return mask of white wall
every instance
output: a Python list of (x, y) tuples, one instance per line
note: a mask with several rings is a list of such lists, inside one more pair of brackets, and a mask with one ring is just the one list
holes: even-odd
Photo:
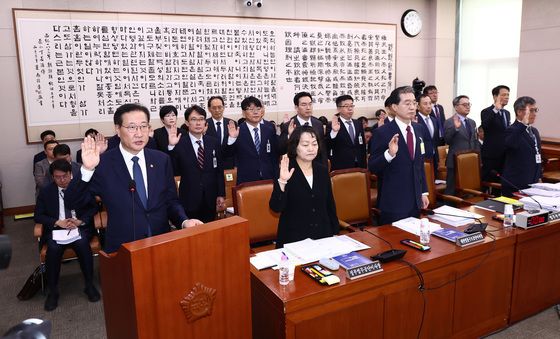
[[(0, 116), (0, 180), (2, 184), (4, 208), (12, 208), (34, 204), (34, 184), (32, 174), (32, 155), (42, 149), (42, 145), (26, 145), (18, 68), (11, 8), (111, 11), (238, 16), (252, 16), (278, 18), (385, 23), (397, 24), (397, 86), (410, 84), (416, 76), (430, 84), (436, 83), (440, 91), (440, 99), (444, 104), (451, 102), (453, 94), (453, 71), (455, 24), (455, 0), (353, 0), (349, 1), (333, 0), (265, 0), (263, 8), (246, 8), (240, 0), (87, 0), (1, 0), (0, 5), (0, 86), (0, 101), (2, 105)], [(405, 36), (400, 29), (400, 18), (403, 12), (410, 8), (418, 10), (423, 18), (424, 28), (418, 37), (412, 39)], [(78, 142), (69, 142), (74, 154), (78, 147)], [(270, 116), (269, 118), (278, 121), (277, 117)]]
[(560, 138), (560, 120), (557, 112), (559, 99), (558, 94), (558, 82), (560, 78), (560, 69), (559, 65), (560, 55), (560, 7), (557, 2), (546, 0), (524, 0), (521, 28), (521, 36), (517, 96), (530, 96), (535, 99), (540, 110), (537, 116), (535, 125), (540, 132), (541, 137)]

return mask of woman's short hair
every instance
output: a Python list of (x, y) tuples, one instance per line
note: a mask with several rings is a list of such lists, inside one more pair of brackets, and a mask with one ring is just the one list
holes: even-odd
[(314, 129), (310, 126), (302, 126), (296, 128), (292, 133), (288, 141), (287, 152), (288, 158), (293, 159), (297, 158), (297, 147), (299, 144), (301, 137), (302, 133), (309, 133), (317, 140), (318, 150), (317, 154), (320, 154), (320, 145), (317, 134)]

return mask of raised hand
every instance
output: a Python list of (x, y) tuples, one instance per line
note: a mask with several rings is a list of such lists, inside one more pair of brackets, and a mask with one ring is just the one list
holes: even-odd
[(378, 127), (380, 127), (384, 125), (385, 121), (385, 115), (383, 114), (382, 113), (379, 119), (377, 125), (378, 123)]
[(389, 153), (392, 157), (396, 156), (396, 155), (398, 151), (398, 144), (399, 134), (395, 134), (391, 139), (388, 145), (388, 149)]
[(340, 129), (340, 123), (337, 116), (335, 114), (332, 119), (331, 125), (334, 132), (338, 132)]
[(280, 181), (287, 182), (291, 177), (295, 169), (296, 168), (289, 169), (289, 159), (287, 155), (283, 155), (280, 165), (280, 173), (279, 177)]
[(529, 125), (529, 120), (530, 114), (529, 109), (526, 108), (523, 113), (524, 115), (522, 119), (522, 123), (526, 125)]
[(206, 134), (208, 127), (208, 122), (205, 122), (205, 125), (203, 130), (202, 133), (204, 135)]
[(99, 153), (101, 154), (107, 150), (108, 144), (108, 143), (105, 137), (102, 133), (99, 133), (95, 135), (95, 141), (96, 145), (99, 149)]
[(501, 103), (501, 98), (499, 96), (495, 96), (494, 99), (494, 105), (497, 110), (499, 110), (503, 108), (502, 101)]
[(283, 121), (284, 123), (288, 123), (290, 120), (289, 114), (287, 113), (285, 113), (283, 117)]
[(296, 127), (295, 120), (294, 118), (293, 120), (289, 121), (288, 124), (288, 137), (292, 134)]
[(455, 129), (459, 129), (460, 128), (462, 124), (458, 115), (457, 114), (453, 116), (453, 118)]
[(236, 127), (234, 122), (231, 120), (230, 120), (227, 127), (228, 127), (228, 133), (229, 137), (236, 138), (238, 137), (239, 133), (239, 127)]
[(176, 123), (172, 125), (170, 130), (168, 130), (168, 141), (169, 145), (174, 146), (178, 143), (181, 137), (181, 133), (177, 133), (178, 131), (176, 127)]
[(82, 155), (82, 165), (85, 169), (90, 170), (94, 170), (99, 163), (100, 159), (100, 149), (95, 140), (91, 137), (87, 135), (81, 145)]

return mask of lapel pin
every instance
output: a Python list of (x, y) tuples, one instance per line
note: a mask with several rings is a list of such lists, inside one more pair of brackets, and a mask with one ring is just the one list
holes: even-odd
[(150, 168), (153, 168), (155, 166), (152, 164), (150, 164)]

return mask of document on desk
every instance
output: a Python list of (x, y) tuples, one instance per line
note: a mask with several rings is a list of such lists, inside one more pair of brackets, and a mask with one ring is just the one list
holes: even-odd
[(532, 187), (532, 188), (536, 188), (545, 190), (554, 191), (560, 191), (560, 183), (534, 183), (528, 185)]
[(526, 195), (533, 196), (555, 197), (560, 197), (560, 191), (553, 190), (549, 190), (533, 187), (530, 188), (521, 190), (521, 192), (525, 193)]
[[(420, 235), (420, 226), (421, 222), (420, 219), (413, 217), (410, 217), (393, 222), (392, 225), (405, 231), (414, 234), (418, 236)], [(430, 234), (437, 230), (441, 229), (441, 227), (438, 223), (429, 222)]]
[[(474, 213), (464, 210), (445, 205), (444, 205), (433, 210), (436, 214), (428, 216), (432, 219), (436, 220), (455, 227), (466, 225), (474, 222), (476, 218), (480, 219), (485, 216), (478, 214)], [(455, 215), (455, 216), (442, 215), (444, 214)], [(443, 214), (437, 214), (441, 212)]]
[(62, 245), (69, 244), (77, 240), (81, 239), (81, 238), (78, 227), (70, 230), (62, 229), (64, 230), (53, 230), (52, 234), (53, 240)]

